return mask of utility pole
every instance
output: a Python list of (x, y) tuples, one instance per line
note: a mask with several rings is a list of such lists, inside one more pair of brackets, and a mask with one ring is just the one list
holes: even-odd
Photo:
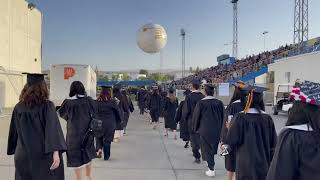
[(233, 47), (232, 51), (233, 53), (233, 57), (237, 59), (238, 57), (238, 1), (240, 0), (232, 0), (231, 2), (233, 5)]
[(184, 29), (182, 28), (180, 32), (180, 34), (182, 38), (182, 69), (181, 74), (182, 72), (182, 78), (186, 77), (185, 76), (185, 64), (186, 66), (185, 61), (185, 39), (186, 33)]
[(300, 44), (303, 42), (308, 40), (309, 25), (308, 21), (309, 17), (308, 10), (309, 12), (308, 4), (308, 0), (293, 0), (295, 1), (294, 12), (294, 36), (293, 43), (296, 44)]

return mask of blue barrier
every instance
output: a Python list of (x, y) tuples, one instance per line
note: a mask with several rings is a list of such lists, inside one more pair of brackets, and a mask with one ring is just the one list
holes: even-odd
[(255, 78), (264, 74), (268, 72), (268, 67), (265, 67), (261, 68), (261, 69), (257, 71), (251, 72), (242, 77), (235, 80), (230, 80), (229, 83), (234, 83), (240, 80), (246, 82), (253, 81), (254, 84), (255, 82)]
[(116, 85), (127, 86), (151, 86), (156, 84), (157, 82), (153, 80), (144, 80), (138, 81), (138, 80), (136, 81), (99, 81), (97, 82), (97, 86), (112, 86)]

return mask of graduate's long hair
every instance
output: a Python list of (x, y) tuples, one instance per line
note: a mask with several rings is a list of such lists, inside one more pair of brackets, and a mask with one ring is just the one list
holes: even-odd
[(20, 103), (22, 103), (26, 106), (31, 108), (37, 105), (39, 105), (43, 104), (47, 102), (49, 98), (49, 94), (47, 86), (45, 82), (40, 82), (35, 84), (30, 86), (31, 85), (26, 84), (23, 89), (20, 95), (19, 99)]
[(98, 101), (108, 101), (112, 99), (112, 95), (111, 88), (107, 89), (108, 88), (102, 88), (101, 92), (97, 100)]
[(263, 93), (261, 93), (251, 92), (253, 91), (249, 92), (246, 98), (245, 103), (245, 111), (246, 111), (250, 108), (255, 108), (261, 115), (262, 111), (265, 111), (265, 107), (263, 99)]
[(239, 100), (241, 100), (242, 96), (243, 93), (241, 91), (239, 87), (235, 87), (235, 89), (232, 97), (229, 103), (230, 104), (231, 104), (236, 101)]
[(79, 95), (85, 96), (87, 95), (85, 89), (84, 84), (83, 86), (82, 82), (78, 81), (74, 81), (74, 83), (73, 81), (70, 87), (69, 97), (70, 97), (76, 96), (78, 99)]
[(311, 126), (314, 131), (319, 135), (320, 135), (320, 107), (315, 105), (307, 104), (302, 102), (296, 101), (293, 106), (289, 113), (288, 120), (286, 123), (286, 126), (299, 125), (303, 124), (307, 124)]

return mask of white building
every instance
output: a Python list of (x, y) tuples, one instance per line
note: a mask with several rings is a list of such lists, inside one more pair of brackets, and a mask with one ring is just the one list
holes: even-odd
[(273, 71), (275, 73), (274, 82), (274, 83), (275, 95), (279, 84), (291, 84), (293, 85), (298, 78), (302, 81), (307, 80), (320, 83), (320, 52), (318, 51), (319, 52), (315, 52), (287, 58), (283, 58), (268, 66), (269, 71)]
[(25, 83), (25, 77), (21, 73), (26, 72), (41, 73), (41, 46), (42, 16), (40, 11), (34, 7), (34, 5), (30, 4), (24, 0), (0, 0), (0, 107), (12, 107), (17, 103), (19, 95)]

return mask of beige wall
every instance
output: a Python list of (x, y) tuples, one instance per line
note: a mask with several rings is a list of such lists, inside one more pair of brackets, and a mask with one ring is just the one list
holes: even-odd
[(37, 73), (41, 72), (41, 36), (42, 16), (39, 10), (35, 9), (31, 10), (28, 7), (28, 3), (24, 0), (0, 0), (0, 107), (12, 107), (17, 103), (19, 95), (23, 86), (25, 83), (25, 77), (21, 75), (21, 72), (30, 72)]
[(4, 67), (7, 71), (30, 72), (41, 72), (41, 23), (42, 19), (40, 11), (36, 9), (32, 10), (28, 9), (28, 3), (24, 0), (0, 0), (0, 66)]
[(302, 80), (307, 80), (320, 83), (319, 69), (320, 65), (320, 52), (315, 52), (313, 53), (305, 54), (293, 57), (281, 59), (275, 63), (269, 65), (269, 71), (274, 71), (275, 73), (275, 80), (274, 84), (275, 94), (277, 93), (278, 85), (288, 83), (288, 79), (286, 75), (286, 72), (290, 72), (290, 84), (294, 84), (295, 80), (298, 79)]

